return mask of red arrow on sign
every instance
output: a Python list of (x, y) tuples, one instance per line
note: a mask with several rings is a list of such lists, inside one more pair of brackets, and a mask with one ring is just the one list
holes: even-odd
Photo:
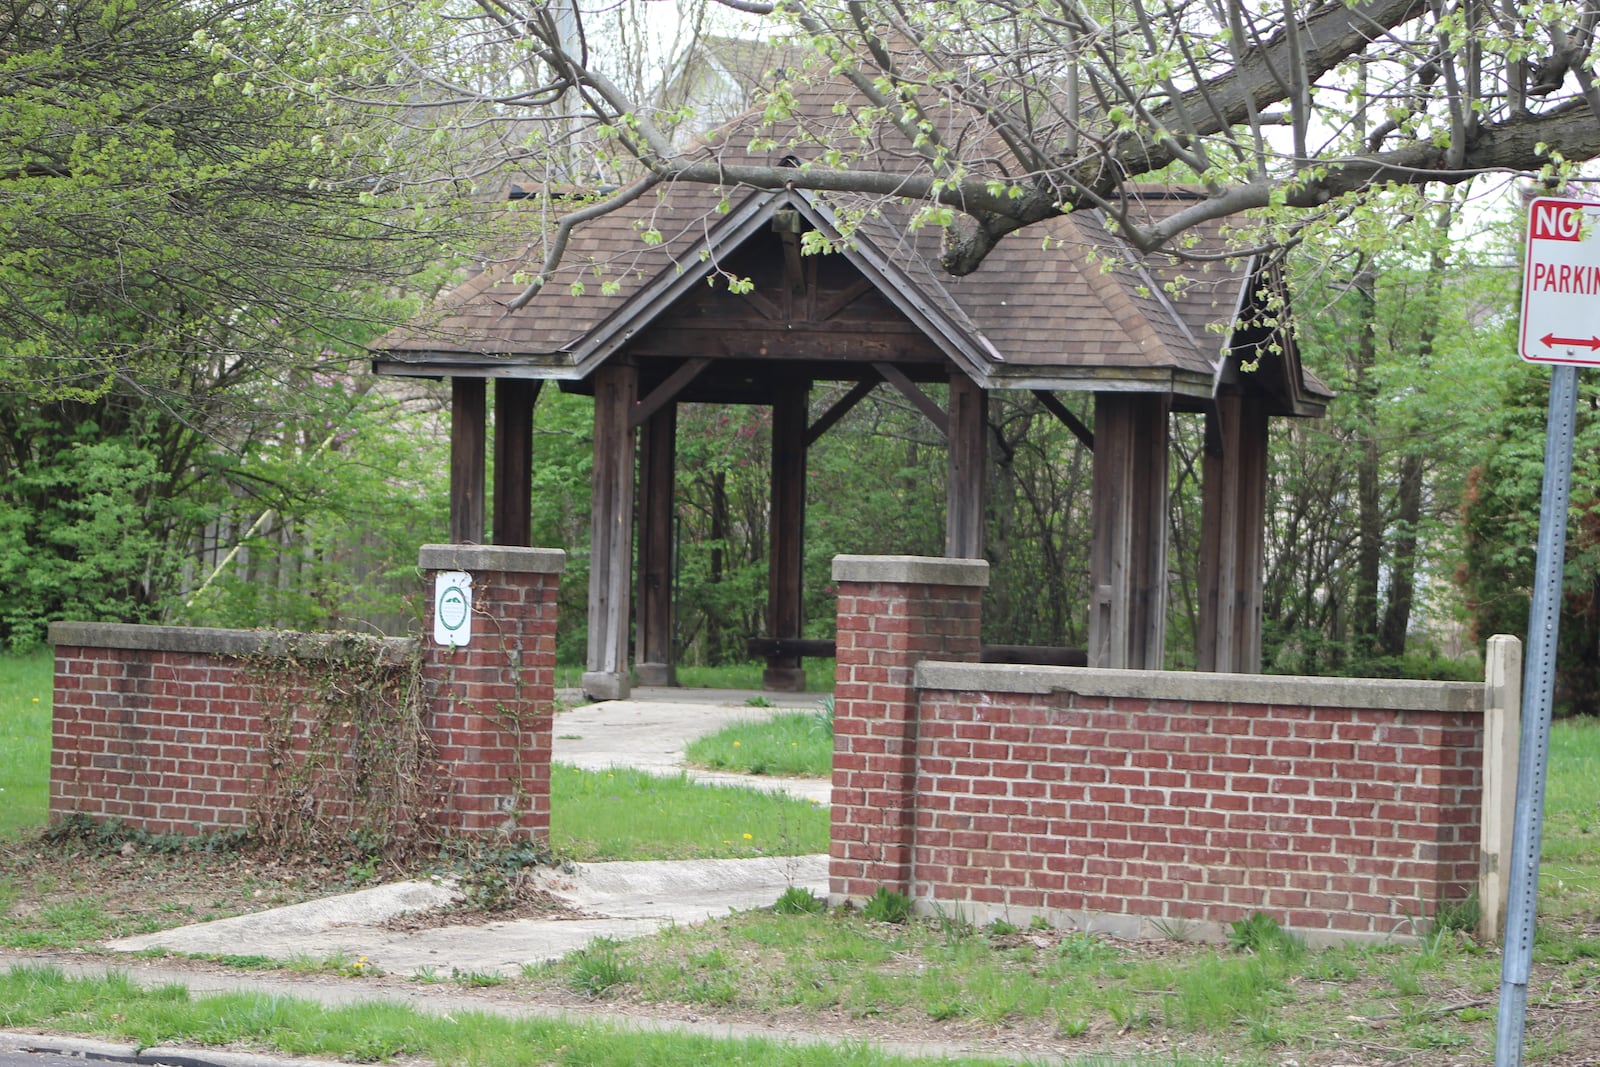
[(1547, 347), (1565, 346), (1570, 347), (1582, 347), (1600, 351), (1600, 337), (1592, 337), (1587, 339), (1565, 338), (1557, 337), (1553, 334), (1547, 334), (1539, 340)]

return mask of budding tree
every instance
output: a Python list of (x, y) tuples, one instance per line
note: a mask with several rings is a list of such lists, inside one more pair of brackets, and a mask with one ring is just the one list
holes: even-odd
[[(772, 189), (790, 187), (917, 201), (949, 232), (942, 261), (952, 274), (970, 273), (1004, 235), (1065, 212), (1090, 207), (1110, 212), (1135, 248), (1184, 252), (1184, 234), (1209, 221), (1253, 211), (1261, 226), (1248, 240), (1280, 247), (1329, 220), (1352, 227), (1376, 192), (1458, 184), (1483, 175), (1534, 175), (1558, 182), (1600, 151), (1600, 91), (1594, 82), (1594, 39), (1600, 0), (1561, 5), (1514, 0), (1059, 0), (715, 0), (722, 8), (745, 13), (754, 35), (797, 41), (816, 57), (806, 70), (770, 79), (764, 113), (776, 151), (761, 158), (744, 139), (681, 146), (668, 129), (682, 114), (664, 115), (596, 27), (648, 5), (624, 0), (477, 0), (430, 9), (511, 75), (492, 85), (414, 66), (410, 73), (458, 103), (470, 97), (500, 119), (533, 121), (522, 158), (533, 160), (559, 120), (565, 142), (580, 129), (591, 176), (619, 186), (607, 199), (585, 206), (570, 225), (636, 198), (654, 184), (683, 181)], [(1149, 180), (1184, 181), (1205, 193), (1176, 214), (1149, 220), (1128, 209), (1131, 186)], [(823, 121), (795, 122), (792, 110), (802, 83), (841, 79), (850, 92)]]

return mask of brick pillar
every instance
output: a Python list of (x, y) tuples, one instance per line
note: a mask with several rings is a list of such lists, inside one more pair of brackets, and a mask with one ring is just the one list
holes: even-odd
[[(514, 840), (547, 840), (549, 824), (549, 779), (559, 576), (565, 565), (565, 553), (556, 550), (478, 545), (424, 545), (418, 562), (426, 577), (422, 667), (426, 720), (448, 792), (441, 800), (440, 824), (447, 834), (490, 836)], [(434, 640), (434, 591), (437, 572), (464, 571), (471, 575), (471, 637), (464, 646), (442, 646)]]
[(866, 899), (880, 886), (910, 894), (913, 859), (918, 695), (912, 683), (915, 664), (923, 660), (978, 661), (981, 648), (981, 597), (989, 579), (985, 560), (894, 556), (839, 556), (833, 560), (833, 577), (838, 587), (837, 648), (831, 824), (830, 892), (834, 901)]

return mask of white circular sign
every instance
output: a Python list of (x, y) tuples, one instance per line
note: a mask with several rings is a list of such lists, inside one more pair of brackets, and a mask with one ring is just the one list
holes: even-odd
[(437, 644), (449, 646), (465, 646), (471, 641), (472, 577), (467, 572), (442, 572), (436, 576), (434, 603), (434, 639)]

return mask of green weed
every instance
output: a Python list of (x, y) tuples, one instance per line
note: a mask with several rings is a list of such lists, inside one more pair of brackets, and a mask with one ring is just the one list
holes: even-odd
[(1273, 918), (1261, 912), (1257, 912), (1244, 919), (1231, 922), (1228, 937), (1228, 944), (1237, 951), (1258, 953), (1275, 952), (1291, 955), (1302, 955), (1306, 949), (1304, 939), (1283, 930)]
[(879, 886), (863, 905), (862, 914), (870, 921), (892, 924), (904, 924), (912, 915), (912, 902), (906, 894), (891, 890), (884, 886)]
[(827, 901), (816, 896), (809, 888), (799, 886), (789, 886), (779, 897), (773, 906), (773, 912), (782, 915), (819, 914), (827, 910)]
[(619, 943), (614, 939), (603, 937), (595, 940), (588, 946), (570, 955), (566, 983), (573, 992), (590, 997), (598, 997), (615, 987), (636, 980), (635, 969), (619, 954)]

